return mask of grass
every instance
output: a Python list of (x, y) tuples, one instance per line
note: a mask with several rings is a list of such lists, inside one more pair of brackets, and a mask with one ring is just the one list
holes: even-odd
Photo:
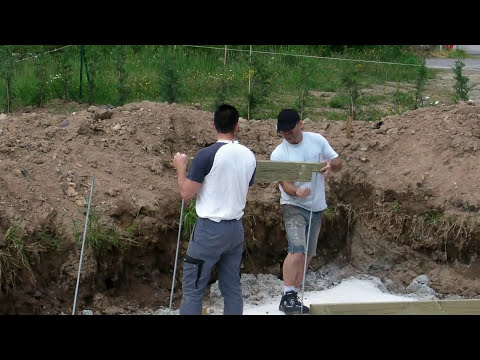
[[(138, 245), (138, 242), (134, 239), (138, 231), (138, 225), (132, 224), (128, 226), (124, 234), (117, 232), (113, 224), (108, 224), (104, 217), (103, 213), (92, 208), (90, 214), (87, 227), (85, 243), (90, 247), (98, 254), (100, 254), (110, 250), (116, 250), (123, 251), (132, 245)], [(74, 232), (74, 236), (78, 243), (81, 244), (83, 237), (83, 233), (78, 230), (76, 222), (73, 220)]]
[(442, 217), (442, 215), (437, 213), (433, 211), (431, 211), (424, 214), (425, 219), (425, 223), (430, 226), (437, 226), (440, 224)]
[[(228, 45), (227, 64), (224, 66), (224, 50), (194, 48), (182, 46), (160, 45), (126, 45), (119, 47), (100, 45), (85, 45), (85, 53), (89, 68), (89, 76), (95, 90), (93, 103), (99, 105), (126, 103), (146, 100), (162, 102), (166, 100), (189, 105), (199, 102), (204, 110), (212, 111), (220, 93), (224, 100), (238, 108), (242, 117), (247, 118), (247, 99), (250, 76), (252, 100), (258, 106), (252, 111), (251, 118), (262, 119), (275, 117), (282, 108), (297, 106), (301, 92), (310, 90), (342, 93), (341, 77), (353, 71), (359, 75), (363, 88), (370, 88), (374, 85), (389, 82), (408, 82), (413, 84), (416, 80), (418, 67), (356, 62), (292, 56), (300, 54), (311, 56), (328, 56), (353, 60), (388, 61), (419, 65), (420, 59), (403, 46), (384, 46), (276, 45), (253, 45), (253, 51), (271, 51), (279, 54), (253, 53), (251, 63), (247, 45)], [(55, 99), (70, 101), (88, 102), (89, 90), (85, 72), (83, 76), (83, 90), (80, 98), (79, 46), (72, 46), (64, 50), (46, 55), (42, 63), (45, 67), (45, 103)], [(35, 61), (30, 59), (15, 63), (13, 80), (14, 98), (12, 107), (16, 109), (35, 104), (39, 95), (41, 78), (39, 78)], [(314, 121), (322, 119), (318, 113), (310, 110), (318, 104), (309, 100), (305, 104), (304, 117), (309, 117)], [(383, 99), (374, 96), (359, 96), (358, 103), (365, 106), (378, 103)], [(337, 99), (331, 100), (330, 107), (338, 109), (347, 106), (341, 94)], [(124, 56), (123, 75), (118, 75), (118, 51)], [(31, 50), (24, 46), (21, 51), (35, 51), (41, 54), (45, 49), (38, 45)], [(5, 82), (0, 80), (0, 94), (5, 92)], [(5, 100), (2, 96), (0, 100), (0, 109), (5, 108)], [(222, 83), (226, 85), (223, 92), (218, 91)], [(64, 100), (65, 88), (68, 97)], [(170, 70), (165, 72), (166, 63)], [(239, 52), (233, 49), (248, 51)]]
[(347, 115), (346, 111), (344, 112), (327, 112), (326, 111), (325, 116), (328, 120), (335, 121), (342, 121), (346, 120)]
[(330, 222), (332, 222), (336, 214), (336, 208), (332, 207), (327, 207), (327, 209), (323, 213), (326, 219)]
[(31, 278), (32, 284), (35, 284), (35, 278), (29, 261), (25, 249), (26, 246), (24, 241), (26, 237), (22, 229), (22, 219), (17, 217), (13, 220), (11, 225), (7, 230), (4, 236), (6, 246), (2, 249), (0, 249), (0, 284), (7, 284), (14, 288), (16, 281), (19, 277), (17, 272), (24, 268), (29, 272)]
[(75, 103), (66, 103), (53, 100), (48, 103), (48, 111), (50, 114), (59, 115), (70, 115), (74, 112), (77, 112), (86, 107), (82, 106)]
[(185, 212), (184, 212), (182, 224), (183, 228), (183, 234), (185, 238), (189, 238), (193, 230), (194, 226), (195, 223), (198, 218), (195, 208), (196, 204), (196, 200), (195, 199), (191, 199), (189, 204)]
[(400, 212), (401, 208), (401, 204), (400, 203), (397, 199), (396, 201), (395, 199), (393, 209), (395, 213), (396, 213)]
[(434, 57), (444, 58), (463, 59), (472, 58), (472, 56), (466, 51), (461, 49), (455, 50), (457, 49), (450, 49), (443, 47), (442, 51), (440, 51), (440, 46), (436, 46), (431, 52), (431, 56)]
[(52, 249), (57, 252), (61, 250), (61, 246), (63, 242), (63, 239), (59, 236), (57, 234), (53, 234), (45, 232), (40, 232), (38, 235), (39, 241), (41, 245), (47, 248)]

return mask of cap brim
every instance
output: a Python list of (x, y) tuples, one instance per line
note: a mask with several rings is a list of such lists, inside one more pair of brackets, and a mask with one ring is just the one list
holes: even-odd
[(286, 131), (288, 131), (294, 129), (297, 124), (296, 122), (294, 125), (288, 128), (283, 127), (281, 128), (278, 127), (278, 124), (277, 127), (277, 132)]

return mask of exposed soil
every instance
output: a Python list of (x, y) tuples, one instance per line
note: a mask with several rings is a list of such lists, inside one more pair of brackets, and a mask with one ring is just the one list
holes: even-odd
[[(146, 101), (113, 108), (58, 103), (0, 117), (0, 314), (68, 314), (72, 312), (83, 232), (92, 177), (95, 176), (90, 223), (89, 236), (98, 235), (99, 247), (87, 246), (83, 257), (76, 311), (89, 308), (96, 314), (119, 314), (138, 313), (141, 309), (168, 306), (173, 272), (181, 205), (171, 159), (176, 151), (192, 156), (201, 148), (215, 141), (211, 113), (192, 107)], [(345, 161), (343, 171), (327, 178), (328, 211), (320, 237), (318, 255), (310, 265), (314, 271), (334, 262), (345, 268), (344, 277), (363, 272), (390, 281), (390, 290), (403, 290), (417, 275), (426, 274), (437, 294), (478, 298), (480, 293), (480, 108), (473, 104), (462, 103), (455, 105), (439, 105), (384, 118), (378, 123), (354, 122), (352, 139), (345, 138), (345, 122), (305, 121), (304, 130), (322, 133)], [(243, 273), (281, 275), (281, 264), (286, 254), (286, 242), (280, 208), (277, 184), (254, 184), (249, 193), (245, 212), (246, 248)], [(239, 140), (254, 151), (258, 159), (266, 159), (282, 138), (275, 132), (275, 120), (241, 120)], [(181, 297), (181, 269), (179, 265), (174, 302), (177, 307)], [(53, 107), (77, 109), (67, 114), (51, 113)], [(181, 242), (180, 260), (186, 249), (188, 241), (184, 235)]]

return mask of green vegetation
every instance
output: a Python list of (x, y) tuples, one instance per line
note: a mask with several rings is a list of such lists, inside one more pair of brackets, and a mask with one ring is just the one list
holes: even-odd
[(394, 200), (394, 204), (393, 209), (395, 213), (398, 213), (401, 209), (401, 205), (399, 201), (398, 200)]
[[(160, 97), (169, 103), (181, 102), (183, 95), (183, 90), (182, 86), (180, 82), (180, 77), (179, 72), (177, 68), (177, 64), (176, 57), (177, 59), (176, 51), (170, 48), (167, 48), (164, 57), (160, 62)], [(145, 85), (150, 84), (145, 76)], [(141, 86), (139, 84), (139, 89)]]
[(349, 99), (349, 103), (348, 105), (349, 111), (349, 115), (353, 118), (351, 119), (356, 119), (357, 107), (357, 100), (359, 96), (359, 90), (360, 84), (359, 79), (359, 75), (356, 68), (345, 73), (341, 78), (341, 83), (343, 86), (343, 88)]
[(423, 99), (422, 94), (425, 87), (426, 79), (427, 81), (427, 72), (426, 63), (425, 59), (422, 59), (422, 65), (419, 70), (416, 85), (414, 100), (414, 109), (418, 109), (419, 107), (423, 107)]
[(442, 217), (442, 215), (437, 213), (434, 211), (429, 211), (424, 214), (426, 224), (434, 227), (439, 225), (441, 221)]
[[(0, 111), (8, 112), (28, 106), (38, 106), (56, 99), (101, 105), (114, 104), (118, 105), (144, 100), (184, 104), (188, 105), (199, 103), (204, 110), (211, 110), (221, 102), (227, 102), (237, 107), (243, 118), (262, 119), (275, 117), (283, 107), (297, 108), (302, 115), (316, 121), (324, 118), (346, 120), (347, 113), (352, 111), (352, 99), (358, 106), (356, 119), (373, 121), (389, 113), (369, 112), (368, 108), (373, 102), (378, 103), (381, 99), (359, 91), (360, 81), (362, 87), (367, 89), (388, 82), (407, 82), (413, 84), (418, 81), (418, 69), (423, 60), (408, 49), (405, 45), (254, 45), (250, 54), (250, 45), (228, 45), (225, 57), (225, 46), (210, 45), (206, 48), (192, 46), (152, 45), (85, 45), (83, 58), (80, 45), (65, 46), (29, 45), (0, 45)], [(312, 91), (338, 93), (329, 103), (332, 108), (345, 110), (340, 114), (331, 115), (312, 110), (324, 101), (312, 95)], [(403, 110), (413, 109), (416, 102), (412, 100)], [(83, 72), (79, 71), (81, 61), (83, 65)], [(408, 64), (413, 66), (397, 65), (392, 63)], [(432, 76), (429, 71), (426, 77)]]
[(29, 261), (26, 255), (26, 245), (24, 241), (26, 237), (22, 227), (22, 219), (17, 217), (12, 222), (11, 226), (9, 227), (4, 235), (4, 246), (0, 247), (0, 285), (7, 284), (12, 287), (15, 288), (16, 279), (19, 278), (18, 271), (24, 268), (28, 270), (31, 278), (32, 284), (35, 284), (35, 278)]
[(454, 80), (455, 78), (454, 90), (455, 88), (455, 94), (454, 101), (457, 102), (460, 100), (464, 101), (468, 101), (469, 99), (468, 93), (470, 89), (468, 85), (469, 79), (468, 77), (462, 75), (462, 70), (465, 65), (463, 61), (457, 59), (454, 64), (453, 71), (455, 75)]
[(253, 119), (263, 118), (270, 115), (261, 112), (259, 107), (264, 106), (268, 103), (271, 90), (273, 72), (271, 67), (260, 58), (256, 57), (253, 57), (250, 62), (249, 70), (247, 75), (249, 83), (248, 91), (243, 92), (247, 105), (247, 119), (255, 118)]
[(469, 57), (469, 54), (464, 50), (458, 50), (452, 49), (454, 50), (447, 50), (447, 52), (446, 53), (448, 58), (461, 59), (465, 59)]
[(309, 91), (315, 88), (315, 84), (313, 80), (315, 76), (313, 70), (314, 66), (312, 60), (314, 61), (314, 59), (304, 59), (299, 66), (300, 73), (299, 76), (299, 81), (301, 85), (299, 94), (296, 102), (294, 108), (298, 109), (299, 115), (302, 120), (310, 115), (306, 111), (307, 106), (312, 102), (312, 97)]
[(15, 60), (13, 56), (13, 46), (8, 45), (0, 47), (0, 77), (3, 81), (2, 80), (4, 86), (1, 90), (0, 93), (4, 94), (0, 100), (0, 105), (2, 101), (4, 109), (5, 107), (6, 112), (10, 112), (12, 109), (12, 104), (14, 99), (13, 84), (12, 86), (14, 74)]
[(403, 91), (400, 88), (400, 84), (397, 84), (397, 89), (395, 93), (393, 95), (393, 99), (395, 106), (395, 112), (396, 114), (400, 114), (410, 109), (413, 109), (415, 105), (414, 100), (414, 99), (409, 92)]
[(115, 63), (117, 78), (117, 84), (118, 98), (117, 105), (121, 105), (125, 104), (126, 98), (127, 100), (128, 89), (126, 85), (126, 80), (125, 59), (126, 61), (125, 53), (121, 45), (114, 46)]
[(336, 208), (332, 207), (327, 207), (323, 214), (328, 221), (331, 223), (336, 215)]
[(195, 222), (197, 221), (198, 217), (196, 213), (195, 207), (196, 205), (196, 201), (195, 199), (191, 199), (189, 204), (186, 210), (183, 215), (183, 219), (182, 223), (183, 229), (183, 234), (185, 238), (189, 238), (193, 230)]
[(48, 249), (52, 249), (56, 251), (60, 251), (63, 240), (62, 238), (57, 235), (59, 234), (52, 234), (48, 232), (41, 232), (36, 236), (38, 236), (39, 242), (41, 246), (46, 248)]
[[(138, 228), (136, 224), (132, 224), (123, 232), (125, 233), (116, 230), (113, 224), (108, 223), (103, 213), (92, 208), (89, 217), (87, 228), (85, 243), (93, 249), (96, 254), (100, 254), (112, 250), (125, 251), (130, 245), (137, 245), (135, 238)], [(75, 221), (73, 222), (74, 230), (74, 236), (78, 244), (81, 244), (83, 239), (83, 228), (80, 230)]]

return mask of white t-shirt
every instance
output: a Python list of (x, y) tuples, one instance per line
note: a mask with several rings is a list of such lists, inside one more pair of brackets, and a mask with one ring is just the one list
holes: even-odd
[(220, 140), (215, 143), (199, 151), (196, 155), (186, 177), (202, 184), (196, 198), (196, 210), (198, 217), (207, 218), (214, 221), (241, 219), (244, 213), (249, 186), (253, 185), (256, 166), (256, 160), (252, 151), (237, 141)]
[[(338, 156), (325, 138), (321, 134), (310, 132), (303, 132), (303, 138), (301, 142), (297, 144), (290, 144), (285, 139), (275, 148), (270, 157), (270, 160), (279, 161), (308, 162), (322, 162), (324, 159), (330, 161)], [(289, 204), (299, 206), (310, 211), (312, 208), (312, 199), (313, 201), (313, 211), (322, 211), (327, 208), (325, 193), (324, 176), (318, 173), (314, 173), (312, 182), (293, 182), (295, 186), (311, 188), (311, 194), (305, 198), (287, 195), (279, 183), (279, 188), (281, 192), (280, 204)], [(316, 188), (312, 189), (314, 183)]]

